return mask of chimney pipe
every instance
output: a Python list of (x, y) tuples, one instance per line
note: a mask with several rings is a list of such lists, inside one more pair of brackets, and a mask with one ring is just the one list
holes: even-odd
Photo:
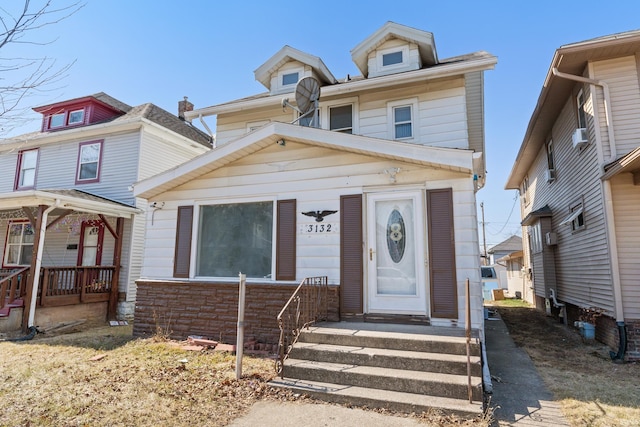
[(194, 104), (188, 101), (188, 97), (184, 95), (184, 100), (178, 102), (178, 116), (182, 121), (186, 120), (185, 117), (184, 113), (188, 111), (193, 111), (194, 107)]

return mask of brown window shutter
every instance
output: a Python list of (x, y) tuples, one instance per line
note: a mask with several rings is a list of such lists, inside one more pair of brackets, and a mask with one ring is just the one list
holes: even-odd
[(296, 280), (296, 199), (290, 200), (279, 200), (277, 203), (277, 215), (276, 270), (276, 280)]
[(179, 206), (178, 210), (176, 232), (176, 239), (174, 259), (174, 277), (179, 278), (187, 278), (189, 277), (193, 220), (193, 206)]
[(341, 296), (340, 301), (340, 309), (343, 314), (359, 314), (363, 312), (363, 251), (362, 194), (341, 196), (340, 201), (340, 260), (341, 264), (340, 273)]
[(431, 315), (435, 318), (458, 318), (457, 287), (455, 255), (454, 225), (452, 191), (451, 189), (427, 190), (427, 214), (428, 222), (431, 295)]

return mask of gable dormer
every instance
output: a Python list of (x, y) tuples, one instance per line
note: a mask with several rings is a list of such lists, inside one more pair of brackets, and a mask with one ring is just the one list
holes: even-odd
[(258, 68), (254, 72), (256, 80), (263, 84), (270, 92), (273, 95), (293, 92), (298, 81), (304, 77), (314, 77), (323, 84), (333, 84), (337, 82), (332, 74), (320, 58), (295, 49), (289, 46), (285, 46)]
[(415, 70), (435, 65), (438, 63), (435, 41), (432, 33), (416, 29), (391, 22), (387, 22), (385, 25), (351, 50), (352, 59), (362, 73), (365, 78), (375, 77)]
[(100, 93), (95, 95), (69, 100), (34, 108), (33, 110), (43, 115), (41, 132), (56, 131), (88, 125), (109, 120), (122, 115), (132, 108), (131, 107), (116, 100), (103, 93)]

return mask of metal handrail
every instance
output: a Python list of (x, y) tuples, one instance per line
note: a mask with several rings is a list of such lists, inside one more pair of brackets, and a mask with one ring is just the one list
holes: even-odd
[(319, 277), (310, 277), (306, 278), (301, 282), (278, 315), (277, 320), (280, 331), (278, 347), (278, 357), (276, 361), (276, 369), (277, 373), (283, 376), (283, 366), (293, 346), (297, 341), (302, 329), (307, 328), (318, 321), (327, 319), (328, 311), (328, 280), (326, 276)]

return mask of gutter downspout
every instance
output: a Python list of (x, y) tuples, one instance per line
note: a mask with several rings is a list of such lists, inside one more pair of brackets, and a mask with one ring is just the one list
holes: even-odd
[[(625, 353), (627, 340), (622, 299), (621, 279), (620, 278), (617, 239), (615, 234), (614, 215), (611, 184), (609, 179), (602, 182), (604, 197), (605, 219), (610, 252), (612, 275), (612, 286), (613, 290), (617, 325), (619, 337), (619, 348), (617, 353), (611, 351), (610, 355), (612, 359), (622, 361)], [(611, 104), (610, 91), (607, 83), (601, 80), (596, 80), (560, 72), (555, 66), (552, 70), (553, 74), (558, 77), (578, 82), (599, 86), (603, 88), (605, 113), (606, 122), (609, 139), (610, 151), (610, 158), (604, 163), (609, 163), (617, 159), (617, 150), (610, 108)]]
[(40, 274), (39, 273), (41, 267), (44, 245), (47, 221), (49, 213), (61, 205), (61, 199), (56, 199), (54, 205), (47, 208), (43, 213), (40, 231), (40, 236), (34, 272), (32, 297), (30, 303), (28, 323), (28, 327), (33, 327), (34, 325), (35, 313), (39, 283)]

